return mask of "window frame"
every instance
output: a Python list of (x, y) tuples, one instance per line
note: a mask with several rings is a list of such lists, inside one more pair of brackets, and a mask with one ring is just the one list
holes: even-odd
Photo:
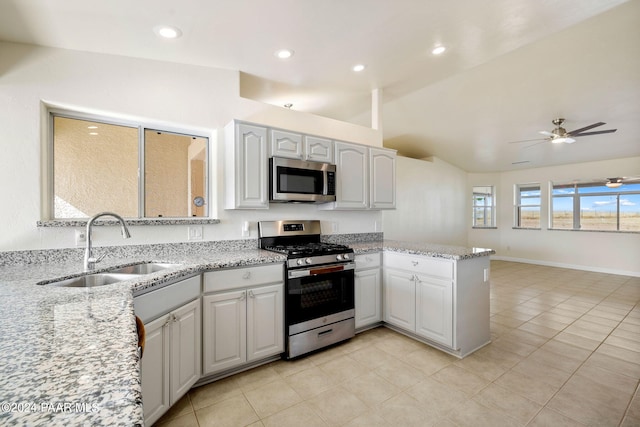
[[(579, 188), (585, 188), (605, 186), (606, 181), (592, 180), (587, 181), (578, 181), (570, 183), (559, 183), (549, 182), (549, 196), (550, 200), (549, 209), (549, 230), (570, 231), (603, 232), (624, 233), (638, 233), (638, 231), (628, 230), (620, 230), (621, 219), (621, 212), (620, 205), (621, 197), (625, 195), (640, 195), (640, 190), (625, 191), (622, 187), (612, 189), (608, 192), (580, 192)], [(615, 197), (616, 201), (616, 229), (612, 230), (588, 228), (583, 228), (581, 217), (583, 197), (596, 197), (599, 196), (606, 196)], [(553, 202), (558, 198), (572, 198), (572, 228), (557, 228), (553, 226), (554, 217)], [(554, 191), (559, 188), (573, 188), (573, 193), (562, 195), (553, 195)]]
[[(540, 230), (542, 226), (542, 220), (541, 216), (542, 210), (542, 187), (540, 183), (536, 182), (530, 182), (532, 183), (514, 184), (514, 218), (513, 229), (527, 229)], [(538, 214), (538, 227), (526, 227), (522, 226), (522, 207), (531, 208), (537, 208)], [(531, 205), (522, 203), (523, 196), (522, 195), (522, 190), (533, 190), (536, 188), (539, 193), (539, 196), (525, 196), (524, 199), (531, 199), (535, 198), (539, 199), (539, 204)]]
[[(137, 144), (138, 149), (137, 212), (137, 217), (124, 217), (128, 221), (137, 221), (143, 223), (198, 223), (211, 223), (216, 205), (212, 201), (212, 190), (215, 186), (210, 182), (211, 177), (216, 175), (211, 171), (214, 166), (212, 155), (213, 151), (211, 144), (214, 139), (212, 134), (193, 128), (172, 126), (149, 121), (135, 120), (56, 107), (46, 107), (46, 146), (42, 153), (47, 157), (43, 162), (45, 169), (42, 176), (46, 181), (42, 188), (46, 190), (43, 198), (42, 221), (38, 221), (38, 226), (53, 226), (67, 223), (75, 225), (79, 221), (85, 221), (90, 218), (55, 218), (55, 187), (54, 176), (55, 172), (54, 129), (54, 119), (58, 117), (86, 121), (92, 121), (109, 125), (136, 128), (138, 133)], [(145, 217), (145, 130), (159, 131), (174, 134), (186, 135), (201, 138), (206, 138), (205, 155), (207, 164), (205, 170), (204, 178), (206, 215), (198, 217)]]
[[(492, 185), (474, 185), (472, 188), (472, 228), (477, 229), (493, 229), (497, 228), (496, 215), (496, 188)], [(475, 188), (490, 188), (491, 190), (490, 194), (491, 204), (486, 204), (486, 197), (484, 198), (485, 202), (483, 205), (476, 205), (476, 194), (487, 195), (487, 193), (476, 193)], [(484, 225), (477, 222), (476, 213), (476, 208), (484, 208), (484, 213), (483, 217), (484, 221)], [(490, 213), (490, 224), (486, 225), (487, 211), (488, 209)]]

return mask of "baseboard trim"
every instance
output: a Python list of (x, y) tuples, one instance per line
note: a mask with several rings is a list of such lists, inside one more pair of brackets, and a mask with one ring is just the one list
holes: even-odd
[(640, 277), (640, 271), (628, 271), (613, 269), (580, 265), (553, 262), (541, 260), (536, 260), (520, 258), (491, 255), (491, 259), (494, 260), (516, 262), (523, 263), (547, 266), (564, 268), (580, 270), (594, 272), (620, 275), (636, 277)]

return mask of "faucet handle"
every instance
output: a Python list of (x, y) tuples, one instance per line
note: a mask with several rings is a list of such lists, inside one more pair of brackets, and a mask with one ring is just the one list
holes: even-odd
[(104, 253), (102, 254), (96, 258), (94, 257), (89, 259), (89, 261), (95, 264), (100, 262), (105, 258), (106, 254), (107, 253)]

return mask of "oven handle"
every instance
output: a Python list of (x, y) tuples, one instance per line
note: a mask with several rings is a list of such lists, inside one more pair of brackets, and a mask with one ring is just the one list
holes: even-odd
[(315, 276), (343, 271), (354, 270), (355, 268), (355, 263), (349, 262), (351, 263), (337, 264), (329, 265), (305, 269), (296, 270), (292, 270), (288, 271), (288, 278), (298, 278), (302, 277)]

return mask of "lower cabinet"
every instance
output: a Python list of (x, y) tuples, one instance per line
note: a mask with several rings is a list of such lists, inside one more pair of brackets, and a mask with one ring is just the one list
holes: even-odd
[(141, 361), (142, 381), (142, 389), (145, 424), (150, 425), (159, 418), (191, 388), (200, 378), (201, 370), (201, 354), (200, 350), (201, 332), (201, 312), (200, 299), (196, 299), (145, 325), (146, 337), (145, 351)]
[(380, 269), (380, 253), (367, 254), (357, 255), (355, 259), (356, 264), (355, 277), (355, 328), (361, 328), (376, 324), (382, 321), (382, 307), (381, 303), (382, 291), (382, 285)]
[[(218, 373), (254, 361), (280, 354), (284, 351), (284, 290), (282, 265), (265, 266), (205, 273), (205, 294), (203, 298), (203, 374), (208, 375)], [(235, 288), (212, 293), (208, 291), (226, 288)]]

